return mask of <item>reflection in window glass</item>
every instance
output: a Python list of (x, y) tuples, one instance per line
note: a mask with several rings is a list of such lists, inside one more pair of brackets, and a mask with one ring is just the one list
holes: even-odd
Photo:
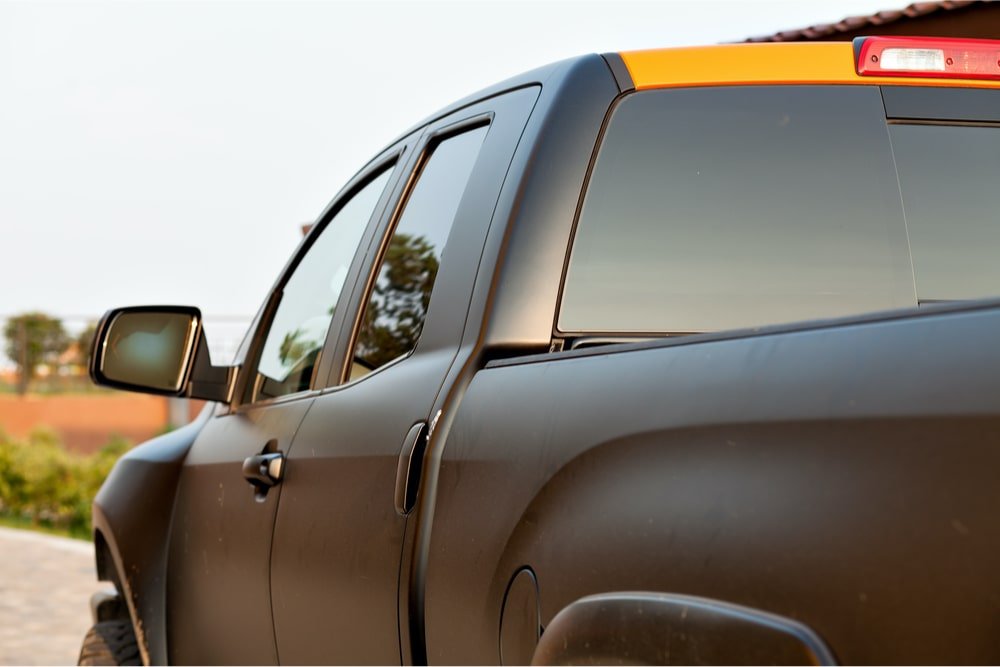
[(889, 125), (895, 155), (910, 241), (918, 299), (925, 301), (969, 299), (1000, 295), (1000, 197), (996, 183), (1000, 168), (1000, 127), (924, 125)]
[(444, 248), (464, 191), (487, 131), (485, 126), (445, 139), (434, 148), (410, 194), (385, 254), (361, 322), (350, 379), (356, 379), (409, 352), (415, 347), (423, 326)]
[(568, 332), (697, 332), (835, 316), (915, 304), (904, 224), (880, 94), (876, 87), (762, 86), (650, 91), (627, 96), (613, 113), (584, 202), (566, 278), (558, 328)]
[(350, 266), (364, 231), (391, 174), (391, 169), (386, 169), (349, 200), (330, 221), (299, 264), (283, 288), (281, 299), (264, 345), (258, 367), (257, 399), (269, 398), (308, 389), (315, 363), (322, 348)]

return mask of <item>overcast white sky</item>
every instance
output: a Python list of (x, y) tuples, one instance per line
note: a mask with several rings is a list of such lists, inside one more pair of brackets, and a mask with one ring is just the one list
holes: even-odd
[(13, 2), (0, 0), (0, 288), (0, 317), (31, 309), (62, 315), (98, 315), (111, 306), (145, 303), (180, 303), (200, 306), (208, 315), (252, 315), (300, 238), (299, 225), (314, 218), (348, 177), (392, 138), (434, 110), (489, 84), (546, 63), (584, 53), (729, 41), (902, 6), (898, 0), (802, 1), (520, 2)]

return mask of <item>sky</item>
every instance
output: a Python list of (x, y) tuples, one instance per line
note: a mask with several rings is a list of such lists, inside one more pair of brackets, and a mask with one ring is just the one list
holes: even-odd
[(0, 0), (0, 285), (0, 317), (36, 309), (66, 318), (70, 326), (115, 306), (160, 303), (196, 304), (211, 319), (249, 320), (301, 238), (300, 225), (313, 220), (350, 176), (396, 136), (435, 110), (488, 85), (543, 64), (586, 53), (725, 42), (903, 6), (898, 0), (780, 1), (542, 2), (234, 2), (18, 2)]

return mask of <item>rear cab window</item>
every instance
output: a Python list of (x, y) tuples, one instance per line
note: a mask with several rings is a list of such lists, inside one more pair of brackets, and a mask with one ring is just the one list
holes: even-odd
[[(708, 87), (643, 91), (625, 96), (612, 111), (586, 191), (567, 268), (556, 329), (565, 338), (602, 334), (682, 334), (848, 315), (938, 301), (1000, 295), (1000, 273), (991, 257), (1000, 240), (995, 189), (988, 187), (1000, 160), (1000, 135), (993, 121), (888, 118), (879, 86), (781, 85)], [(997, 101), (997, 91), (974, 91)], [(980, 100), (969, 108), (990, 108)]]

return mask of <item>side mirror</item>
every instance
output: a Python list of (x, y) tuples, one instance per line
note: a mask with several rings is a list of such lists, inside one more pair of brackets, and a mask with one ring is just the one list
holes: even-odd
[(230, 402), (236, 368), (216, 367), (211, 365), (202, 325), (201, 313), (197, 308), (182, 306), (143, 306), (114, 309), (105, 314), (98, 327), (91, 356), (90, 375), (95, 384), (139, 392)]

